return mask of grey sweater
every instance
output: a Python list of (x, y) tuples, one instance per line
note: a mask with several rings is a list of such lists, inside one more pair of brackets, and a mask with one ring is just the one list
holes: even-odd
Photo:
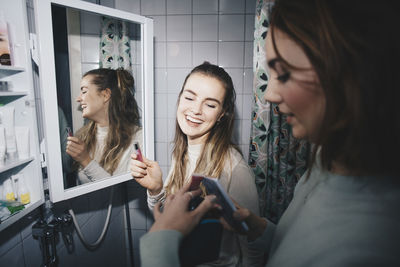
[[(337, 175), (323, 171), (315, 167), (308, 179), (303, 175), (296, 188), (293, 200), (279, 222), (277, 226), (269, 222), (263, 236), (249, 244), (260, 250), (269, 251), (269, 256), (267, 266), (325, 266), (400, 266), (400, 255), (397, 243), (400, 238), (400, 182), (398, 177), (358, 177)], [(161, 231), (148, 234), (142, 237), (140, 246), (142, 266), (179, 266), (178, 251), (171, 251), (171, 242), (180, 242), (181, 233), (173, 231)], [(156, 265), (148, 260), (159, 261)], [(169, 251), (165, 251), (165, 247), (169, 247)]]

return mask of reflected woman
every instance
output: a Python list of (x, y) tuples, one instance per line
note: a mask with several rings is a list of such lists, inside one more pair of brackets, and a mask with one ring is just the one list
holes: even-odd
[(134, 151), (134, 142), (142, 143), (142, 131), (140, 124), (138, 106), (134, 96), (134, 80), (131, 74), (127, 71), (121, 68), (116, 70), (101, 68), (92, 70), (84, 74), (81, 83), (81, 92), (77, 99), (82, 109), (82, 117), (90, 121), (80, 129), (79, 129), (75, 136), (69, 136), (66, 151), (79, 165), (78, 183), (81, 184), (90, 182), (109, 177), (113, 175), (125, 173), (129, 171), (130, 156)]

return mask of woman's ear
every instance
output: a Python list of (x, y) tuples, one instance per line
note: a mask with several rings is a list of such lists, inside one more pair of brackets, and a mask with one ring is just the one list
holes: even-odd
[(101, 93), (104, 98), (104, 102), (108, 102), (110, 100), (111, 96), (111, 92), (110, 88), (106, 88), (106, 89), (101, 91)]
[(222, 112), (219, 117), (217, 121), (218, 123), (220, 121), (225, 114), (225, 112)]

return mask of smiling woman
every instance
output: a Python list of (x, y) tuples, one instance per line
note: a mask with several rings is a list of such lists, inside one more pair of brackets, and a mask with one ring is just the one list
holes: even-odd
[[(158, 201), (164, 202), (167, 196), (174, 194), (185, 185), (191, 182), (192, 174), (196, 173), (216, 178), (232, 198), (242, 203), (249, 209), (257, 214), (259, 213), (258, 196), (255, 185), (253, 173), (244, 160), (240, 152), (231, 142), (234, 119), (235, 92), (231, 78), (223, 68), (205, 62), (193, 69), (186, 78), (179, 96), (178, 101), (174, 147), (170, 172), (169, 172), (163, 184), (161, 170), (156, 162), (145, 159), (140, 163), (134, 156), (131, 166), (131, 171), (137, 182), (148, 189), (148, 204), (151, 210)], [(221, 243), (221, 247), (218, 260), (218, 266), (257, 266), (262, 254), (249, 253), (246, 239), (228, 230), (224, 230)], [(210, 262), (204, 266), (214, 266), (214, 262)]]
[(80, 183), (85, 183), (112, 176), (113, 175), (126, 172), (129, 168), (130, 155), (134, 152), (133, 142), (142, 142), (142, 133), (139, 124), (139, 115), (137, 103), (133, 95), (134, 81), (132, 75), (125, 70), (121, 69), (114, 70), (110, 69), (96, 69), (88, 72), (83, 76), (81, 83), (81, 92), (77, 99), (80, 104), (82, 111), (82, 117), (88, 119), (88, 123), (77, 132), (76, 136), (68, 137), (68, 141), (66, 151), (75, 161), (79, 166), (78, 178)]

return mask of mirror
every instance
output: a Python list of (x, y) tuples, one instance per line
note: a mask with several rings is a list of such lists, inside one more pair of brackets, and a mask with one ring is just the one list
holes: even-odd
[[(39, 69), (43, 107), (44, 129), (51, 202), (56, 202), (74, 197), (132, 179), (127, 168), (117, 168), (111, 176), (93, 179), (82, 179), (82, 166), (76, 162), (65, 152), (68, 133), (67, 129), (71, 128), (74, 135), (83, 127), (90, 122), (89, 118), (84, 119), (81, 105), (76, 101), (81, 93), (81, 81), (83, 74), (90, 70), (102, 67), (114, 69), (121, 67), (128, 71), (134, 78), (133, 94), (138, 106), (140, 120), (139, 124), (142, 130), (141, 137), (133, 138), (138, 140), (141, 145), (142, 152), (149, 158), (154, 158), (153, 70), (153, 23), (151, 19), (117, 10), (77, 0), (37, 0), (36, 5), (40, 63)], [(131, 145), (125, 151), (131, 150)]]

